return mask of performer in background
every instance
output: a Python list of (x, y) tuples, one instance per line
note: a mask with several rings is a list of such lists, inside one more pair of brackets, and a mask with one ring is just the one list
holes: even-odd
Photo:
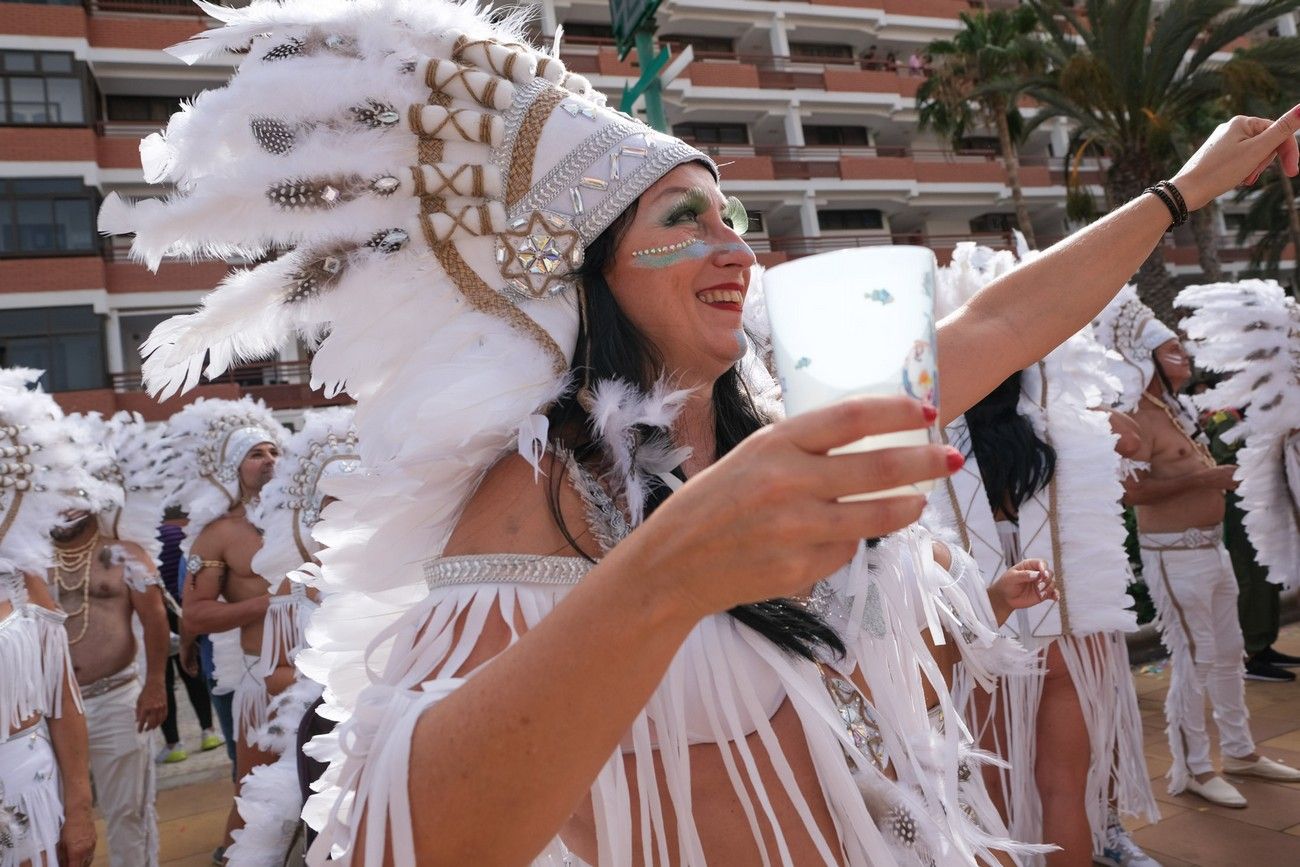
[(86, 723), (63, 622), (68, 615), (58, 608), (44, 579), (55, 560), (49, 533), (66, 510), (88, 508), (83, 492), (95, 484), (83, 467), (84, 454), (72, 444), (61, 409), (49, 395), (31, 388), (41, 377), (39, 370), (0, 369), (0, 600), (0, 867), (26, 867), (37, 864), (83, 866), (90, 864), (96, 847)]
[(1207, 695), (1213, 707), (1226, 772), (1284, 781), (1300, 781), (1300, 771), (1259, 755), (1250, 731), (1243, 687), (1243, 640), (1237, 614), (1237, 585), (1223, 541), (1224, 492), (1236, 488), (1233, 466), (1217, 466), (1190, 411), (1180, 402), (1179, 392), (1191, 379), (1191, 361), (1176, 335), (1128, 288), (1103, 311), (1096, 324), (1099, 340), (1119, 354), (1126, 388), (1119, 406), (1129, 409), (1141, 432), (1141, 445), (1133, 458), (1146, 465), (1125, 482), (1126, 502), (1135, 506), (1144, 577), (1154, 602), (1163, 643), (1171, 655), (1169, 688), (1165, 707), (1172, 764), (1169, 773), (1169, 791), (1174, 794), (1186, 790), (1220, 806), (1246, 807), (1246, 798), (1212, 768), (1204, 720)]
[[(1244, 280), (1188, 287), (1177, 298), (1179, 306), (1193, 310), (1184, 323), (1198, 367), (1217, 373), (1218, 384), (1193, 399), (1200, 411), (1210, 414), (1220, 448), (1231, 452), (1238, 489), (1228, 495), (1227, 543), (1240, 586), (1239, 614), (1247, 653), (1247, 679), (1295, 681), (1295, 673), (1285, 670), (1300, 664), (1300, 659), (1273, 649), (1280, 622), (1280, 592), (1300, 585), (1300, 306), (1274, 281)], [(1242, 412), (1218, 412), (1223, 407), (1240, 407)]]
[(271, 480), (264, 488), (251, 520), (263, 531), (263, 544), (253, 559), (253, 568), (266, 578), (273, 593), (263, 627), (263, 643), (258, 672), (265, 680), (271, 698), (266, 721), (254, 738), (257, 747), (278, 757), (274, 762), (256, 767), (242, 782), (238, 804), (243, 824), (227, 854), (232, 864), (280, 866), (298, 836), (303, 799), (299, 788), (297, 739), (299, 724), (322, 693), (319, 683), (295, 670), (295, 660), (305, 644), (305, 633), (320, 593), (312, 587), (319, 572), (316, 557), (322, 546), (312, 533), (325, 508), (335, 501), (326, 493), (334, 479), (353, 475), (360, 465), (352, 408), (335, 408), (306, 412), (300, 430), (288, 439)]
[[(1045, 855), (1046, 864), (1087, 865), (1094, 860), (1126, 867), (1158, 867), (1125, 832), (1118, 813), (1159, 820), (1143, 753), (1141, 722), (1123, 634), (1137, 628), (1127, 588), (1132, 579), (1126, 553), (1122, 507), (1123, 452), (1137, 449), (1135, 432), (1126, 441), (1112, 427), (1128, 419), (1106, 410), (1119, 385), (1108, 373), (1106, 354), (1086, 328), (1034, 365), (1015, 373), (946, 428), (947, 440), (966, 456), (965, 466), (931, 493), (927, 522), (973, 555), (984, 574), (991, 577), (1026, 557), (1043, 559), (1058, 579), (1061, 597), (1015, 614), (1003, 629), (1035, 653), (1040, 665), (1034, 672), (1003, 677), (992, 696), (975, 690), (965, 709), (982, 747), (1010, 762), (1010, 768), (988, 768), (990, 793), (1006, 813), (1013, 838), (1057, 844), (1062, 850)], [(991, 281), (1019, 266), (1014, 255), (966, 243), (957, 246), (951, 266), (941, 270), (936, 302), (942, 315), (957, 309)], [(1021, 250), (1021, 263), (1040, 254)]]
[[(154, 529), (161, 516), (162, 482), (156, 466), (161, 457), (158, 430), (149, 431), (142, 420), (125, 413), (106, 421), (97, 415), (69, 415), (65, 423), (96, 483), (89, 491), (92, 508), (65, 513), (65, 523), (52, 531), (56, 559), (49, 575), (61, 607), (68, 613), (67, 628), (73, 663), (86, 712), (91, 768), (99, 811), (104, 816), (110, 863), (116, 867), (144, 867), (157, 864), (158, 850), (153, 732), (166, 717), (165, 671), (171, 641), (163, 594), (154, 557), (143, 545), (158, 550)], [(144, 658), (143, 671), (138, 661), (137, 619)]]
[[(283, 429), (262, 403), (246, 398), (239, 401), (199, 399), (170, 418), (167, 443), (174, 456), (167, 469), (176, 483), (170, 499), (188, 514), (185, 587), (182, 597), (182, 625), (185, 636), (212, 634), (215, 675), (219, 688), (233, 688), (236, 737), (236, 798), (239, 782), (255, 766), (275, 759), (253, 745), (253, 735), (265, 721), (268, 701), (264, 680), (256, 673), (262, 641), (262, 625), (270, 600), (266, 581), (252, 570), (252, 560), (262, 543), (261, 534), (248, 518), (248, 512), (273, 474)], [(219, 862), (240, 820), (237, 806), (232, 802), (224, 844), (213, 856)]]

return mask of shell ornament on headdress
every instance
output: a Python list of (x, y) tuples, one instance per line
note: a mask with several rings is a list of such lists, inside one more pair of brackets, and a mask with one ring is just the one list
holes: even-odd
[(83, 466), (83, 456), (75, 445), (62, 410), (52, 397), (31, 387), (42, 376), (40, 371), (11, 368), (0, 370), (0, 573), (25, 572), (43, 574), (54, 560), (50, 530), (60, 523), (64, 510), (88, 508), (87, 492), (97, 486)]
[(108, 488), (112, 494), (96, 504), (102, 532), (111, 538), (133, 542), (141, 546), (151, 558), (156, 559), (162, 547), (157, 535), (167, 493), (167, 481), (164, 468), (167, 458), (164, 446), (165, 425), (148, 425), (139, 414), (122, 411), (107, 419), (97, 413), (69, 415), (68, 419), (78, 431), (77, 440), (85, 444), (81, 451), (93, 464), (88, 467), (96, 479)]
[(1300, 585), (1300, 479), (1290, 477), (1300, 469), (1296, 454), (1288, 456), (1300, 428), (1300, 306), (1273, 280), (1244, 280), (1234, 283), (1220, 283), (1188, 287), (1177, 296), (1176, 305), (1193, 310), (1183, 324), (1198, 366), (1227, 376), (1221, 382), (1193, 399), (1200, 410), (1213, 411), (1228, 408), (1245, 410), (1242, 421), (1223, 434), (1224, 442), (1245, 442), (1236, 455), (1238, 494), (1245, 512), (1244, 527), (1262, 565), (1268, 566), (1269, 580), (1291, 589)]
[(1123, 388), (1115, 407), (1128, 413), (1136, 407), (1142, 393), (1155, 375), (1156, 369), (1153, 353), (1160, 345), (1172, 339), (1177, 339), (1178, 335), (1156, 317), (1154, 311), (1141, 301), (1136, 290), (1131, 286), (1125, 286), (1098, 316), (1093, 325), (1097, 338), (1104, 347), (1115, 352), (1119, 357), (1113, 360), (1111, 373), (1120, 380)]
[(169, 420), (164, 441), (165, 473), (170, 487), (165, 499), (167, 505), (176, 505), (186, 512), (189, 520), (183, 550), (188, 554), (189, 546), (205, 526), (241, 501), (238, 467), (253, 447), (268, 442), (279, 445), (284, 435), (284, 429), (264, 404), (247, 397), (237, 401), (200, 399), (182, 409)]
[(302, 428), (287, 440), (272, 479), (263, 489), (259, 505), (249, 517), (264, 534), (263, 546), (253, 558), (253, 569), (275, 588), (286, 574), (312, 560), (322, 545), (312, 537), (312, 529), (320, 520), (322, 504), (331, 479), (356, 473), (361, 465), (352, 408), (331, 408), (305, 413)]

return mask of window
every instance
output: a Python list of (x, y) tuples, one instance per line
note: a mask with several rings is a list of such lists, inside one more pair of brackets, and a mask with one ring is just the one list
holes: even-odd
[(0, 310), (0, 365), (29, 367), (44, 370), (41, 383), (47, 391), (62, 391), (101, 388), (107, 385), (102, 318), (89, 305), (79, 306)]
[(995, 233), (1008, 232), (1019, 227), (1013, 213), (988, 213), (977, 216), (970, 221), (970, 230), (975, 233)]
[(614, 39), (610, 24), (582, 22), (563, 22), (564, 37), (573, 37), (580, 40), (602, 40), (612, 43)]
[(854, 56), (852, 47), (847, 45), (790, 41), (789, 46), (791, 57), (825, 58), (830, 59), (843, 59), (852, 60)]
[(863, 127), (828, 125), (804, 125), (803, 129), (806, 146), (867, 146), (869, 142), (869, 134), (867, 129)]
[(180, 97), (107, 95), (106, 100), (106, 115), (108, 121), (142, 122), (153, 122), (164, 123), (179, 109)]
[(753, 234), (760, 234), (765, 232), (762, 213), (758, 211), (746, 209), (748, 220), (748, 233)]
[(96, 204), (94, 192), (84, 186), (80, 178), (31, 178), (0, 180), (0, 256), (46, 255), (72, 253), (94, 253), (98, 250), (94, 219)]
[(725, 144), (744, 145), (749, 143), (748, 127), (742, 123), (713, 123), (690, 122), (673, 125), (673, 134), (680, 138), (702, 144)]
[(958, 152), (963, 153), (971, 152), (1000, 154), (1000, 146), (998, 138), (989, 136), (966, 136), (961, 139)]
[(81, 125), (86, 123), (86, 87), (81, 65), (69, 53), (53, 52), (0, 50), (0, 123), (31, 125)]
[(882, 230), (884, 226), (883, 215), (879, 209), (846, 209), (844, 210), (818, 210), (818, 217), (819, 228), (824, 231), (861, 231)]
[(681, 34), (659, 36), (660, 42), (671, 46), (673, 53), (678, 53), (687, 46), (693, 47), (696, 56), (711, 54), (734, 54), (734, 40), (724, 37)]

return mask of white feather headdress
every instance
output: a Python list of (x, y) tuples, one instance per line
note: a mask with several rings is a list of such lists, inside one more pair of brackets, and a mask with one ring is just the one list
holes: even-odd
[(1183, 323), (1198, 366), (1228, 375), (1222, 382), (1193, 399), (1201, 410), (1244, 409), (1244, 419), (1223, 435), (1226, 442), (1245, 442), (1237, 453), (1239, 489), (1246, 531), (1262, 565), (1268, 566), (1270, 580), (1290, 588), (1300, 585), (1300, 504), (1296, 500), (1294, 481), (1288, 482), (1286, 449), (1294, 431), (1300, 428), (1300, 306), (1272, 280), (1243, 280), (1236, 283), (1220, 283), (1188, 287), (1179, 294), (1175, 304), (1194, 311)]
[[(565, 390), (578, 330), (578, 303), (571, 279), (587, 245), (657, 179), (687, 161), (718, 170), (704, 153), (603, 105), (605, 99), (552, 55), (523, 44), (523, 13), (502, 17), (472, 3), (414, 0), (290, 0), (204, 9), (225, 24), (172, 51), (188, 61), (215, 54), (247, 53), (226, 87), (201, 94), (141, 149), (149, 177), (174, 182), (178, 193), (165, 202), (106, 201), (99, 222), (105, 233), (135, 232), (134, 255), (154, 266), (166, 255), (256, 255), (271, 249), (287, 251), (271, 262), (233, 273), (196, 313), (161, 324), (144, 346), (149, 389), (170, 394), (237, 361), (262, 356), (299, 333), (321, 340), (312, 361), (312, 385), (354, 396), (366, 485), (347, 489), (347, 527), (323, 519), (315, 534), (326, 543), (319, 582), (328, 598), (313, 622), (332, 653), (313, 674), (328, 682), (327, 697), (351, 695), (365, 680), (360, 657), (384, 622), (424, 594), (422, 562), (440, 553), (465, 500), (489, 466), (514, 447), (535, 459), (547, 436), (543, 410)], [(371, 665), (382, 666), (385, 650), (379, 647)]]
[(163, 468), (166, 458), (163, 446), (165, 428), (162, 424), (148, 425), (139, 414), (122, 411), (106, 420), (98, 413), (68, 415), (91, 474), (101, 483), (106, 495), (99, 497), (96, 507), (102, 532), (113, 538), (132, 542), (141, 546), (151, 558), (156, 559), (162, 547), (157, 533), (164, 509), (167, 484)]
[(264, 577), (272, 587), (277, 587), (286, 574), (310, 561), (322, 546), (311, 534), (321, 515), (322, 504), (332, 479), (357, 473), (360, 465), (357, 433), (353, 423), (353, 409), (340, 407), (308, 412), (304, 417), (302, 428), (287, 440), (271, 481), (264, 488), (257, 506), (249, 518), (264, 534), (263, 544), (252, 560), (253, 571)]
[(89, 508), (87, 492), (97, 486), (83, 465), (84, 454), (75, 444), (61, 408), (50, 395), (32, 388), (42, 373), (31, 369), (11, 368), (0, 369), (0, 571), (44, 574), (54, 561), (50, 530), (60, 523), (62, 511)]
[(170, 486), (164, 504), (179, 506), (189, 516), (185, 541), (182, 546), (185, 554), (204, 527), (240, 501), (238, 467), (253, 447), (266, 442), (280, 444), (285, 431), (265, 405), (248, 397), (236, 401), (199, 398), (169, 419), (164, 443), (166, 474)]
[(1120, 381), (1122, 389), (1115, 407), (1125, 412), (1132, 412), (1155, 374), (1154, 350), (1167, 341), (1178, 338), (1177, 334), (1157, 318), (1154, 312), (1139, 298), (1135, 287), (1125, 285), (1092, 324), (1097, 338), (1106, 349), (1113, 351), (1111, 373)]

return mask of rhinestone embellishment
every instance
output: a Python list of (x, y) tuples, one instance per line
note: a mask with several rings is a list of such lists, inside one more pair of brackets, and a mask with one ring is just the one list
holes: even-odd
[(525, 299), (539, 299), (556, 295), (567, 287), (567, 280), (582, 263), (584, 250), (580, 237), (567, 220), (558, 215), (535, 211), (512, 222), (508, 230), (497, 237), (497, 261), (506, 283), (506, 291)]
[(593, 121), (596, 119), (595, 111), (594, 107), (576, 102), (566, 102), (560, 104), (560, 107), (572, 117), (576, 118), (581, 116)]

